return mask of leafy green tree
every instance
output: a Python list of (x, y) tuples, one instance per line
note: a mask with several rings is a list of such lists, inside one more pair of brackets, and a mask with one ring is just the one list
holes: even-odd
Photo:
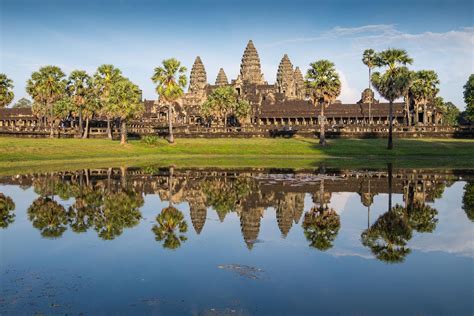
[(112, 120), (113, 116), (108, 110), (113, 86), (123, 79), (121, 71), (117, 68), (112, 65), (108, 64), (100, 65), (93, 77), (93, 87), (95, 94), (97, 97), (100, 105), (98, 111), (100, 114), (104, 115), (107, 119), (107, 134), (109, 139), (112, 139), (111, 118)]
[(15, 215), (13, 212), (15, 208), (15, 205), (13, 201), (10, 197), (5, 195), (2, 193), (0, 193), (0, 228), (6, 228), (11, 224), (14, 222)]
[(143, 113), (144, 109), (144, 105), (141, 99), (141, 92), (138, 86), (127, 79), (122, 79), (113, 86), (111, 92), (110, 101), (108, 104), (107, 112), (112, 113), (113, 116), (121, 119), (121, 144), (125, 144), (127, 141), (127, 121), (136, 117)]
[(334, 102), (341, 91), (341, 84), (338, 73), (336, 71), (334, 63), (327, 60), (320, 60), (315, 62), (311, 63), (306, 75), (306, 81), (311, 93), (311, 98), (315, 107), (319, 105), (320, 109), (319, 124), (320, 122), (320, 140), (319, 142), (321, 146), (326, 146), (325, 129), (325, 124), (324, 109)]
[(250, 111), (250, 107), (249, 103), (243, 100), (238, 100), (235, 90), (229, 86), (220, 86), (212, 91), (200, 109), (203, 116), (207, 118), (222, 120), (224, 123), (224, 128), (227, 129), (227, 123), (229, 115), (233, 115), (238, 119), (247, 117)]
[(21, 98), (11, 107), (14, 108), (31, 108), (32, 106), (32, 102), (26, 98)]
[(78, 113), (79, 122), (78, 129), (78, 133), (82, 138), (83, 134), (83, 116), (84, 108), (87, 102), (88, 102), (88, 98), (91, 94), (92, 86), (92, 82), (91, 78), (85, 71), (79, 70), (74, 70), (70, 75), (68, 80), (67, 89), (68, 93), (71, 98), (75, 108), (74, 110)]
[(322, 251), (325, 251), (333, 247), (333, 243), (340, 229), (340, 217), (334, 209), (331, 209), (327, 207), (313, 207), (310, 211), (305, 214), (302, 226), (303, 226), (305, 236), (310, 243), (310, 247), (313, 247)]
[(385, 73), (375, 72), (371, 78), (372, 83), (381, 96), (389, 101), (389, 124), (388, 147), (389, 150), (393, 149), (393, 102), (398, 98), (402, 97), (406, 88), (408, 82), (407, 77), (409, 73), (408, 69), (403, 65), (411, 64), (412, 60), (408, 55), (405, 50), (393, 49), (389, 49), (377, 54), (376, 63), (377, 66), (386, 68)]
[(467, 216), (470, 220), (474, 222), (474, 182), (468, 182), (464, 187), (464, 191), (462, 203), (463, 203), (463, 208)]
[(6, 74), (0, 73), (0, 108), (3, 108), (9, 105), (12, 101), (14, 97), (13, 88), (14, 88), (13, 81), (6, 76)]
[(464, 100), (466, 105), (466, 109), (464, 117), (469, 121), (474, 123), (474, 74), (471, 74), (468, 80), (464, 86), (463, 85), (464, 90), (463, 94), (464, 96)]
[(168, 114), (169, 142), (173, 144), (174, 138), (172, 128), (172, 119), (174, 103), (184, 94), (184, 89), (187, 83), (186, 71), (186, 67), (182, 66), (180, 62), (174, 58), (163, 60), (162, 65), (154, 69), (154, 73), (151, 79), (156, 86), (156, 91), (159, 96), (160, 101), (168, 106)]
[(65, 75), (59, 67), (53, 66), (46, 66), (40, 68), (38, 72), (33, 72), (30, 79), (27, 82), (26, 91), (32, 98), (37, 106), (37, 110), (33, 107), (34, 111), (43, 115), (49, 111), (50, 123), (50, 137), (54, 137), (54, 121), (55, 113), (59, 113), (55, 109), (56, 105), (60, 106), (65, 105), (57, 102), (65, 97), (66, 85)]
[(418, 123), (418, 119), (419, 105), (423, 105), (423, 123), (426, 124), (427, 122), (427, 108), (428, 102), (433, 101), (439, 91), (438, 85), (440, 83), (437, 75), (435, 71), (429, 70), (421, 70), (414, 73), (414, 78), (412, 83), (410, 89), (411, 94), (414, 99), (416, 108), (415, 107), (416, 114), (415, 119), (415, 123)]
[(188, 229), (188, 226), (184, 218), (183, 213), (174, 207), (170, 206), (163, 209), (161, 213), (156, 217), (157, 224), (153, 225), (152, 231), (154, 232), (156, 241), (163, 242), (163, 248), (171, 249), (173, 250), (179, 248), (183, 242), (184, 242), (188, 239), (185, 235)]
[(451, 102), (444, 102), (443, 98), (438, 96), (434, 99), (434, 103), (437, 108), (443, 112), (443, 114), (444, 124), (454, 126), (452, 125), (457, 125), (459, 121), (461, 113), (457, 106), (456, 106)]
[(64, 207), (55, 201), (48, 197), (40, 197), (34, 201), (27, 211), (29, 220), (31, 221), (34, 227), (40, 230), (42, 236), (46, 238), (57, 238), (62, 236), (62, 235), (67, 229), (68, 220), (67, 213)]

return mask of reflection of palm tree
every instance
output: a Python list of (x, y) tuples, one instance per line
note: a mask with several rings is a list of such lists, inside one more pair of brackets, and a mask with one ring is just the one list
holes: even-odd
[(88, 187), (81, 189), (79, 194), (75, 199), (75, 203), (69, 207), (68, 212), (68, 218), (69, 224), (71, 228), (74, 232), (79, 233), (84, 232), (94, 225), (94, 216), (100, 212), (100, 208), (103, 203), (104, 198), (104, 193), (89, 186)]
[(304, 233), (308, 241), (310, 241), (310, 246), (318, 249), (324, 251), (332, 248), (333, 242), (337, 236), (340, 228), (340, 218), (336, 211), (326, 206), (325, 208), (318, 207), (320, 208), (313, 207), (310, 212), (305, 214), (303, 224)]
[(161, 213), (156, 217), (157, 224), (153, 226), (152, 230), (155, 234), (155, 239), (160, 242), (163, 241), (163, 247), (169, 249), (176, 249), (180, 247), (182, 242), (188, 240), (184, 233), (186, 233), (188, 229), (188, 226), (184, 218), (183, 213), (174, 207), (170, 206), (163, 209)]
[(15, 221), (14, 220), (15, 215), (13, 212), (14, 208), (15, 210), (15, 205), (13, 201), (10, 197), (6, 196), (2, 193), (0, 193), (0, 228), (6, 228)]
[(43, 237), (50, 238), (54, 238), (61, 237), (63, 233), (67, 230), (67, 224), (68, 220), (66, 211), (63, 206), (48, 197), (38, 197), (28, 209), (28, 216), (34, 227), (40, 230)]
[(409, 224), (411, 228), (421, 233), (430, 232), (430, 233), (434, 231), (436, 227), (438, 220), (436, 217), (438, 213), (436, 209), (435, 209), (430, 206), (420, 203), (415, 203), (413, 207), (407, 210)]
[(463, 208), (468, 218), (472, 221), (474, 221), (474, 182), (468, 182), (464, 187), (463, 204)]
[(112, 240), (122, 234), (124, 228), (130, 228), (136, 226), (139, 222), (142, 216), (139, 209), (144, 203), (142, 195), (134, 192), (124, 190), (116, 193), (111, 193), (105, 194), (103, 204), (99, 212), (95, 214), (94, 223), (95, 229), (98, 233), (99, 237), (105, 240)]
[(410, 249), (406, 248), (407, 241), (412, 238), (412, 230), (405, 215), (405, 211), (403, 207), (397, 205), (386, 213), (380, 216), (372, 226), (363, 232), (361, 237), (363, 245), (370, 248), (377, 259), (390, 263), (402, 262), (406, 256), (410, 253)]

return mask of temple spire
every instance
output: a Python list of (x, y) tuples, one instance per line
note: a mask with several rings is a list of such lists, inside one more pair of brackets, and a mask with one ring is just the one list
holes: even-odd
[(302, 99), (305, 97), (306, 87), (304, 78), (301, 72), (299, 67), (296, 67), (294, 72), (295, 92), (297, 98)]
[(215, 83), (215, 85), (219, 86), (223, 86), (228, 84), (228, 80), (223, 68), (220, 68), (220, 69), (217, 76)]
[(264, 84), (265, 82), (261, 70), (260, 59), (257, 51), (252, 41), (253, 40), (249, 40), (244, 52), (241, 65), (240, 74), (242, 81), (253, 84)]
[(296, 95), (295, 90), (295, 86), (294, 73), (293, 66), (287, 54), (285, 54), (280, 62), (277, 74), (276, 86), (279, 93), (283, 93), (288, 97), (293, 97)]
[(190, 82), (189, 91), (192, 92), (196, 92), (203, 91), (207, 83), (207, 75), (203, 64), (200, 57), (198, 56), (197, 56), (192, 67), (190, 77)]

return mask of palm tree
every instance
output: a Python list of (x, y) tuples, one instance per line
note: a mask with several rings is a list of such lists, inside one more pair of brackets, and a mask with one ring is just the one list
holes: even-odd
[(117, 68), (110, 64), (104, 64), (99, 67), (94, 75), (93, 84), (95, 92), (100, 102), (100, 109), (101, 113), (107, 117), (107, 134), (109, 139), (112, 139), (111, 118), (112, 118), (111, 114), (107, 112), (108, 104), (110, 101), (110, 96), (112, 88), (115, 84), (123, 78), (121, 71)]
[(14, 94), (12, 90), (14, 88), (13, 81), (6, 76), (6, 74), (0, 73), (0, 108), (2, 108), (8, 106), (12, 101), (14, 97)]
[(75, 70), (70, 74), (67, 88), (68, 92), (71, 97), (76, 109), (78, 113), (79, 118), (78, 133), (81, 138), (83, 134), (83, 113), (86, 102), (88, 102), (87, 98), (90, 94), (90, 91), (92, 87), (92, 83), (91, 78), (85, 71), (79, 70)]
[(186, 72), (186, 67), (182, 66), (180, 62), (174, 58), (163, 60), (162, 66), (154, 68), (154, 73), (151, 79), (156, 85), (156, 91), (159, 96), (159, 99), (168, 105), (168, 114), (169, 142), (173, 144), (174, 140), (172, 129), (172, 110), (174, 102), (182, 96), (187, 83)]
[(174, 207), (170, 206), (163, 209), (161, 213), (156, 217), (157, 224), (153, 226), (152, 230), (155, 234), (155, 239), (158, 241), (163, 241), (163, 247), (169, 249), (176, 249), (180, 247), (182, 242), (186, 241), (188, 239), (185, 235), (188, 229), (187, 221), (186, 223), (183, 213)]
[[(368, 68), (369, 74), (369, 85), (368, 87), (370, 91), (371, 89), (371, 73), (372, 69), (376, 66), (376, 60), (377, 56), (374, 50), (372, 49), (367, 49), (363, 52), (363, 56), (362, 61)], [(369, 104), (369, 120), (370, 124), (372, 122), (371, 115), (371, 109), (372, 101), (370, 101)]]
[(311, 97), (315, 108), (319, 105), (320, 109), (319, 124), (320, 122), (320, 140), (319, 142), (321, 146), (326, 146), (324, 119), (324, 108), (330, 105), (337, 97), (341, 91), (341, 83), (338, 75), (335, 69), (334, 63), (327, 60), (320, 60), (315, 62), (311, 63), (306, 75), (307, 84), (311, 91)]
[(418, 123), (418, 110), (419, 105), (423, 105), (423, 124), (427, 124), (427, 106), (428, 102), (433, 101), (436, 95), (439, 91), (438, 86), (440, 82), (437, 75), (435, 71), (429, 70), (421, 70), (414, 73), (413, 80), (410, 91), (415, 101), (416, 109), (416, 123)]
[(389, 150), (393, 149), (393, 102), (402, 96), (404, 88), (406, 84), (406, 75), (408, 71), (404, 65), (411, 64), (413, 61), (408, 55), (405, 50), (395, 49), (389, 49), (377, 54), (376, 63), (378, 67), (385, 67), (386, 71), (382, 74), (378, 72), (374, 73), (371, 78), (374, 86), (381, 96), (382, 96), (389, 101), (389, 125), (388, 148)]
[(46, 238), (56, 238), (61, 237), (63, 233), (67, 230), (68, 219), (66, 210), (62, 205), (48, 197), (40, 197), (34, 201), (27, 211), (29, 220), (31, 221), (34, 227), (40, 230), (42, 236)]
[(466, 214), (469, 219), (473, 222), (474, 222), (474, 182), (472, 181), (468, 181), (464, 187), (464, 192), (462, 202), (462, 207)]
[(59, 67), (53, 66), (40, 67), (39, 71), (32, 73), (31, 78), (27, 82), (26, 90), (39, 106), (45, 108), (45, 111), (40, 111), (42, 112), (49, 111), (50, 119), (50, 137), (54, 137), (54, 114), (55, 110), (54, 107), (55, 103), (64, 97), (67, 83), (65, 79), (64, 80), (65, 75)]
[(203, 116), (206, 117), (215, 117), (222, 118), (224, 124), (224, 128), (227, 132), (227, 121), (229, 115), (233, 115), (238, 118), (246, 117), (250, 111), (250, 107), (248, 102), (242, 100), (238, 100), (235, 90), (229, 86), (221, 86), (215, 89), (214, 89), (200, 109)]
[(112, 113), (114, 117), (119, 117), (121, 120), (121, 144), (125, 144), (127, 141), (127, 121), (141, 114), (144, 110), (144, 105), (141, 101), (141, 92), (138, 86), (127, 79), (122, 79), (113, 86), (111, 92), (110, 101), (108, 104), (107, 112)]

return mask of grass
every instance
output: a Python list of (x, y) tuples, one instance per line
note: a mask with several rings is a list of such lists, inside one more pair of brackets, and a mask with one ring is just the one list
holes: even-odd
[(332, 166), (383, 166), (389, 161), (405, 166), (417, 166), (459, 168), (474, 168), (474, 140), (448, 139), (395, 139), (395, 150), (389, 152), (386, 148), (386, 139), (344, 139), (330, 140), (328, 148), (319, 147), (317, 139), (300, 138), (284, 139), (253, 138), (249, 139), (177, 139), (175, 144), (169, 145), (165, 140), (161, 140), (155, 145), (149, 145), (137, 140), (131, 141), (123, 147), (116, 141), (100, 139), (41, 139), (0, 137), (0, 174), (13, 173), (17, 170), (41, 170), (51, 168), (61, 168), (86, 165), (101, 167), (113, 165), (168, 165), (172, 164), (189, 167), (258, 167), (291, 168), (310, 168), (322, 163)]

